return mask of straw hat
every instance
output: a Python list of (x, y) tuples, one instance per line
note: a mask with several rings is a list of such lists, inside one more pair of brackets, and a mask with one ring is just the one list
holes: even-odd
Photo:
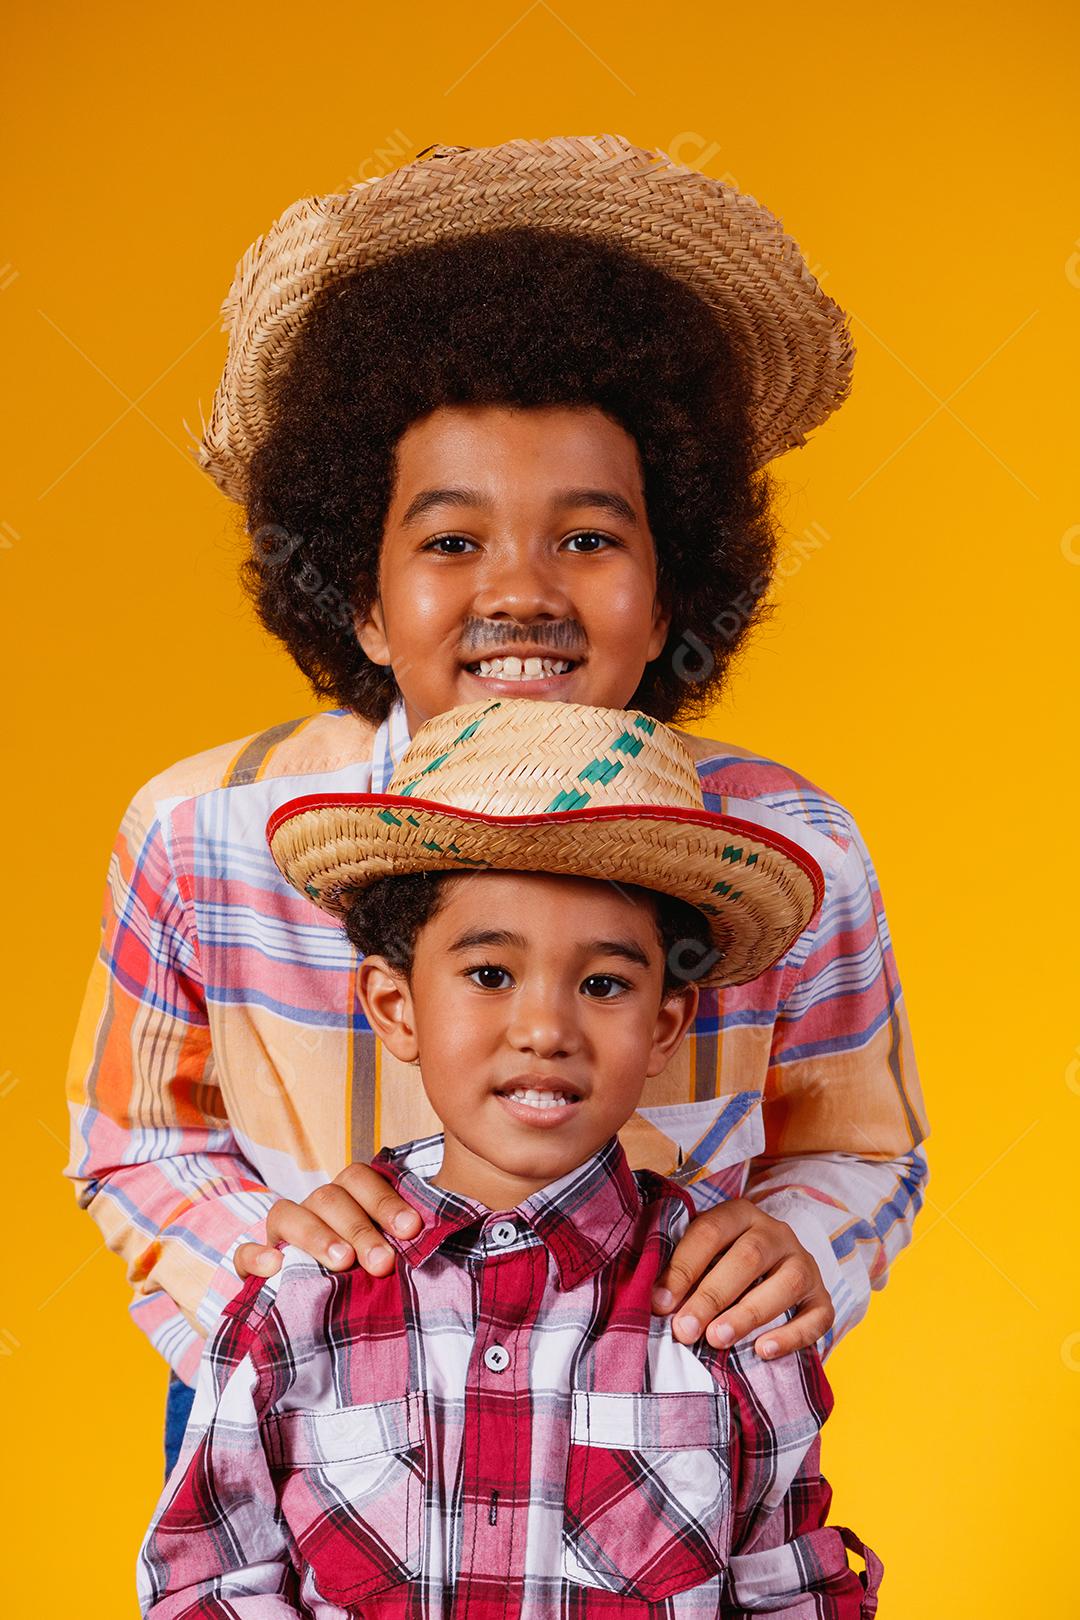
[(658, 268), (681, 278), (715, 310), (742, 358), (749, 381), (758, 466), (798, 444), (848, 396), (854, 349), (844, 312), (822, 291), (797, 246), (774, 216), (747, 194), (614, 134), (514, 140), (489, 148), (432, 145), (392, 173), (358, 183), (345, 193), (298, 199), (244, 254), (222, 308), (229, 353), (196, 458), (228, 497), (244, 501), (248, 462), (266, 434), (269, 386), (282, 368), (309, 301), (331, 282), (414, 246), (524, 225), (580, 234), (627, 247)]
[(823, 893), (823, 873), (808, 853), (769, 828), (706, 810), (691, 753), (668, 727), (640, 712), (525, 699), (505, 699), (455, 708), (421, 725), (383, 793), (315, 794), (290, 800), (272, 813), (265, 830), (273, 858), (286, 880), (331, 915), (345, 916), (351, 891), (393, 874), (494, 869), (565, 874), (643, 886), (683, 899), (704, 913), (719, 958), (695, 979), (706, 986), (750, 982), (784, 955), (815, 914)]

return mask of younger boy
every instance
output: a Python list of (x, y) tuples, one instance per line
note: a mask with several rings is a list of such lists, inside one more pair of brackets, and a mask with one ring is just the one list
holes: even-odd
[[(821, 903), (821, 874), (807, 855), (770, 830), (705, 811), (692, 759), (671, 732), (641, 713), (509, 699), (455, 710), (421, 726), (385, 794), (317, 795), (282, 806), (266, 830), (284, 877), (344, 923), (363, 956), (359, 989), (370, 1024), (398, 1060), (417, 1064), (443, 1134), (378, 1154), (375, 1165), (422, 1218), (418, 1236), (393, 1241), (398, 1263), (388, 1276), (330, 1271), (291, 1246), (276, 1276), (252, 1279), (229, 1305), (201, 1366), (192, 1423), (139, 1558), (141, 1608), (159, 1620), (366, 1616), (743, 1616), (754, 1610), (821, 1618), (873, 1615), (881, 1564), (849, 1531), (825, 1527), (831, 1492), (818, 1472), (819, 1431), (833, 1400), (815, 1347), (766, 1363), (745, 1340), (729, 1350), (679, 1343), (650, 1306), (652, 1289), (694, 1209), (688, 1195), (651, 1171), (631, 1172), (616, 1135), (684, 1037), (697, 1007), (697, 984), (746, 983), (786, 951)], [(865, 1574), (848, 1569), (845, 1544), (864, 1555)]]

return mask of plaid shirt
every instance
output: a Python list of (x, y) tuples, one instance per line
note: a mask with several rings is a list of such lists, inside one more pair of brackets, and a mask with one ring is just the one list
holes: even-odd
[[(193, 1385), (203, 1341), (239, 1286), (231, 1260), (239, 1242), (265, 1238), (265, 1213), (278, 1196), (300, 1201), (352, 1161), (367, 1161), (381, 1144), (422, 1138), (440, 1128), (413, 1074), (382, 1048), (365, 1022), (356, 994), (357, 953), (340, 928), (284, 882), (269, 853), (264, 830), (271, 811), (301, 793), (383, 790), (409, 739), (401, 704), (377, 732), (345, 709), (321, 712), (180, 762), (137, 792), (123, 818), (107, 873), (101, 936), (71, 1054), (68, 1082), (72, 1130), (68, 1176), (110, 1246), (127, 1262), (135, 1318), (180, 1376)], [(825, 875), (820, 913), (781, 962), (747, 986), (704, 991), (692, 1033), (668, 1069), (648, 1082), (642, 1107), (622, 1136), (633, 1165), (669, 1174), (689, 1189), (698, 1207), (743, 1194), (789, 1224), (816, 1260), (836, 1309), (835, 1325), (818, 1344), (823, 1356), (862, 1313), (910, 1234), (927, 1170), (920, 1144), (928, 1129), (881, 897), (869, 856), (849, 814), (814, 785), (783, 766), (736, 748), (683, 735), (696, 758), (707, 807), (767, 824), (810, 851)]]
[[(554, 1616), (737, 1617), (765, 1608), (796, 1620), (850, 1620), (874, 1614), (881, 1563), (850, 1531), (826, 1526), (831, 1490), (818, 1471), (819, 1431), (833, 1401), (817, 1350), (765, 1364), (747, 1344), (727, 1352), (681, 1346), (650, 1309), (650, 1290), (694, 1208), (686, 1194), (648, 1171), (633, 1176), (617, 1140), (512, 1211), (499, 1213), (426, 1182), (441, 1157), (440, 1137), (381, 1154), (376, 1162), (424, 1218), (419, 1236), (396, 1244), (401, 1258), (390, 1277), (332, 1273), (293, 1248), (273, 1280), (252, 1279), (230, 1305), (202, 1364), (190, 1429), (139, 1556), (142, 1611), (158, 1620), (272, 1620), (303, 1613), (332, 1620), (360, 1612), (371, 1620), (550, 1620)], [(845, 1543), (866, 1559), (865, 1577), (848, 1568)]]

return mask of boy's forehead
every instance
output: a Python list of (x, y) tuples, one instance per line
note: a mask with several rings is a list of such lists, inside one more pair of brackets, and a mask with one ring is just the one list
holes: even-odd
[(599, 406), (586, 404), (529, 406), (441, 406), (410, 424), (399, 438), (395, 451), (400, 494), (402, 485), (444, 473), (448, 476), (471, 466), (471, 475), (496, 477), (502, 463), (511, 464), (517, 477), (530, 472), (540, 481), (552, 475), (569, 484), (587, 476), (627, 480), (635, 487), (640, 482), (639, 453), (635, 439)]
[(445, 900), (441, 913), (449, 926), (474, 917), (490, 927), (504, 926), (513, 917), (515, 931), (528, 936), (542, 926), (549, 931), (553, 919), (567, 930), (601, 918), (655, 932), (656, 899), (649, 891), (611, 880), (554, 873), (491, 870), (453, 875), (447, 883)]

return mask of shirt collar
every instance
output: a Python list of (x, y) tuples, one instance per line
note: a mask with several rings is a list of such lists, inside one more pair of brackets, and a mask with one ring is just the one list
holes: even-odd
[(424, 1224), (416, 1237), (405, 1240), (388, 1233), (384, 1234), (411, 1266), (420, 1266), (452, 1236), (470, 1226), (510, 1219), (526, 1223), (555, 1259), (560, 1288), (572, 1288), (613, 1258), (627, 1241), (643, 1206), (642, 1193), (617, 1138), (613, 1138), (583, 1164), (508, 1211), (491, 1211), (481, 1204), (430, 1184), (423, 1173), (433, 1174), (441, 1154), (441, 1134), (382, 1151), (373, 1159), (373, 1167), (389, 1179), (401, 1196), (420, 1213)]
[(388, 715), (378, 729), (373, 742), (370, 791), (374, 793), (387, 793), (390, 779), (411, 741), (403, 698), (398, 697), (394, 702)]

